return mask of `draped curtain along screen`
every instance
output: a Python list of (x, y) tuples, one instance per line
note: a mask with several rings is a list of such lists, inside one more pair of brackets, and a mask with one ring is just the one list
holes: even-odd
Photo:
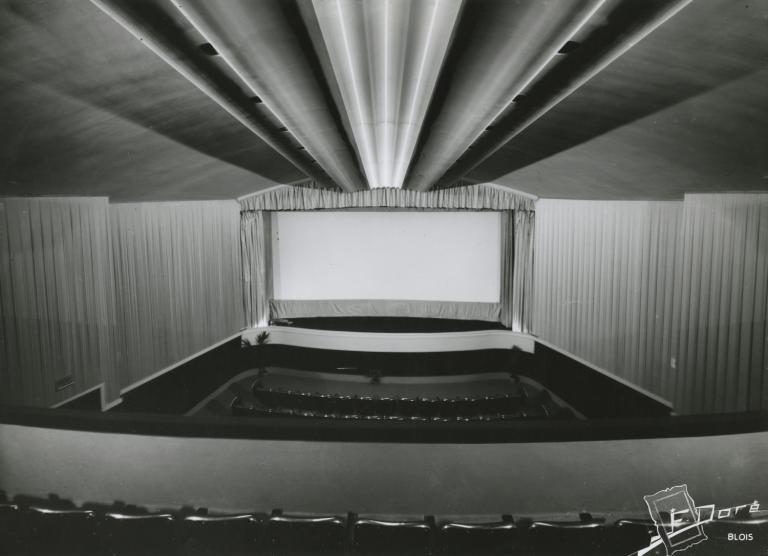
[(247, 326), (267, 326), (269, 321), (270, 309), (269, 303), (272, 296), (272, 280), (270, 248), (271, 244), (271, 221), (270, 214), (262, 211), (246, 212), (241, 215), (241, 251), (243, 278), (243, 308)]
[(537, 204), (534, 329), (538, 336), (622, 377), (671, 400), (679, 413), (703, 413), (766, 408), (766, 323), (768, 287), (768, 195), (688, 195), (683, 202), (620, 202), (541, 200)]
[(239, 206), (235, 201), (116, 204), (110, 206), (117, 316), (119, 333), (116, 340), (117, 372), (109, 381), (108, 399), (116, 397), (116, 388), (124, 387), (237, 332), (244, 323), (242, 300), (242, 272), (240, 258)]
[[(114, 294), (109, 249), (109, 210), (107, 198), (44, 198), (0, 199), (0, 314), (2, 318), (0, 329), (0, 402), (38, 406), (54, 404), (101, 383), (103, 370), (112, 369), (113, 359), (111, 348), (114, 329)], [(71, 376), (75, 384), (56, 392), (56, 382)]]
[(463, 186), (426, 192), (392, 188), (381, 188), (344, 193), (336, 191), (300, 186), (283, 186), (263, 193), (259, 193), (240, 199), (241, 211), (267, 211), (366, 208), (399, 208), (465, 210), (534, 210), (535, 204), (533, 198), (515, 193), (502, 187), (486, 184)]
[(285, 186), (240, 200), (243, 271), (243, 304), (249, 326), (264, 325), (271, 318), (297, 317), (307, 310), (308, 304), (298, 305), (291, 301), (272, 299), (271, 264), (269, 249), (271, 238), (268, 211), (319, 210), (353, 208), (395, 208), (433, 210), (494, 210), (503, 212), (501, 264), (502, 268), (500, 304), (419, 303), (380, 304), (372, 305), (374, 301), (322, 303), (312, 305), (312, 311), (322, 310), (329, 314), (357, 316), (368, 314), (404, 315), (443, 318), (466, 318), (488, 320), (498, 320), (516, 332), (528, 332), (531, 328), (532, 310), (534, 213), (535, 202), (532, 198), (495, 186), (484, 184), (458, 187), (423, 193), (409, 190), (385, 188), (346, 193), (309, 187)]

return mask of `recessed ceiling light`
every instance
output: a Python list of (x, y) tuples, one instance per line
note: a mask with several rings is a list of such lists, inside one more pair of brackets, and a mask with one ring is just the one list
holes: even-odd
[(204, 43), (198, 46), (201, 52), (209, 56), (214, 56), (218, 55), (218, 51), (209, 43)]
[(572, 52), (577, 49), (580, 45), (580, 43), (573, 41), (567, 41), (560, 49), (557, 54), (567, 54)]

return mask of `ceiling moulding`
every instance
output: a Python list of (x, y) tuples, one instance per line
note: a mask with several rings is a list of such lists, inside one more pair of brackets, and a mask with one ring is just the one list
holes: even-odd
[[(692, 0), (658, 0), (638, 2), (631, 0), (608, 0), (596, 16), (602, 22), (581, 40), (579, 47), (562, 57), (527, 88), (522, 102), (512, 103), (502, 116), (493, 122), (492, 127), (472, 144), (472, 149), (466, 151), (437, 181), (449, 183), (467, 174), (542, 116), (685, 7)], [(422, 180), (413, 183), (419, 187), (429, 187), (428, 183)]]
[(467, 150), (486, 129), (554, 59), (563, 45), (579, 31), (605, 2), (601, 0), (574, 0), (551, 2), (536, 0), (489, 0), (467, 3), (443, 77), (438, 84), (440, 99), (431, 110), (433, 119), (407, 178), (405, 187), (422, 191), (431, 188)]
[(173, 3), (179, 11), (217, 51), (219, 56), (235, 73), (251, 92), (259, 98), (334, 181), (344, 190), (353, 191), (364, 187), (364, 181), (354, 156), (333, 113), (332, 99), (326, 95), (311, 62), (312, 52), (305, 51), (295, 19), (299, 17), (298, 12), (291, 14), (284, 0), (179, 0)]
[(321, 183), (332, 183), (332, 179), (316, 164), (312, 164), (307, 156), (297, 151), (287, 134), (279, 132), (274, 125), (253, 103), (252, 96), (247, 94), (239, 84), (234, 82), (216, 66), (211, 57), (201, 51), (174, 21), (174, 17), (182, 17), (174, 11), (168, 12), (168, 4), (150, 1), (138, 2), (125, 2), (117, 0), (91, 0), (91, 2), (129, 32), (170, 66), (235, 118), (239, 122), (308, 176)]

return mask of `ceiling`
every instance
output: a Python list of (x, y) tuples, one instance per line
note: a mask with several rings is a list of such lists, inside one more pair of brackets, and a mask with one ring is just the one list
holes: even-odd
[(422, 191), (463, 181), (492, 182), (543, 197), (590, 199), (677, 199), (687, 192), (768, 190), (768, 0), (463, 0), (0, 0), (0, 195), (106, 195), (117, 201), (214, 199), (233, 198), (271, 186), (308, 180), (349, 191), (371, 187), (404, 187)]

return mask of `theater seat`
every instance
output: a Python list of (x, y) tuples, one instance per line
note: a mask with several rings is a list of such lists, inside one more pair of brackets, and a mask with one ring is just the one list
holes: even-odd
[(231, 556), (259, 553), (263, 539), (263, 518), (252, 514), (238, 514), (217, 516), (203, 515), (193, 515), (185, 517), (182, 524), (182, 554), (193, 556), (226, 554)]
[(55, 509), (36, 507), (32, 506), (24, 511), (25, 527), (29, 533), (24, 549), (24, 553), (41, 555), (46, 554), (76, 555), (94, 554), (98, 553), (99, 547), (96, 515), (93, 511), (74, 509)]
[(508, 519), (499, 522), (485, 523), (475, 523), (445, 522), (440, 525), (435, 545), (437, 554), (465, 555), (508, 554), (520, 554), (523, 548), (521, 541), (520, 531), (512, 520)]
[[(608, 544), (610, 548), (610, 553), (622, 555), (630, 554), (650, 545), (651, 538), (657, 535), (656, 527), (653, 521), (649, 519), (623, 519), (616, 522), (608, 531)], [(661, 553), (664, 553), (664, 549), (660, 547)]]
[(21, 514), (21, 510), (18, 505), (9, 503), (4, 499), (0, 504), (0, 554), (4, 555), (17, 554), (21, 552), (21, 549), (24, 545), (27, 537), (22, 527), (23, 523)]
[(117, 556), (140, 555), (166, 556), (178, 553), (177, 548), (177, 542), (178, 538), (175, 521), (172, 514), (164, 513), (132, 514), (122, 513), (106, 513), (103, 520), (100, 541), (102, 550), (108, 554)]
[(341, 554), (345, 551), (347, 544), (347, 528), (345, 519), (337, 516), (301, 516), (284, 514), (279, 510), (275, 510), (266, 523), (265, 539), (264, 544), (268, 554), (290, 556), (321, 554)]
[(434, 524), (434, 518), (427, 517), (422, 521), (388, 521), (372, 519), (356, 519), (353, 528), (353, 547), (355, 553), (394, 556), (399, 555), (430, 554), (432, 547)]
[(532, 556), (539, 556), (555, 554), (566, 554), (570, 556), (602, 555), (608, 553), (605, 527), (601, 521), (585, 517), (579, 522), (534, 521), (527, 531), (527, 537), (528, 553)]

